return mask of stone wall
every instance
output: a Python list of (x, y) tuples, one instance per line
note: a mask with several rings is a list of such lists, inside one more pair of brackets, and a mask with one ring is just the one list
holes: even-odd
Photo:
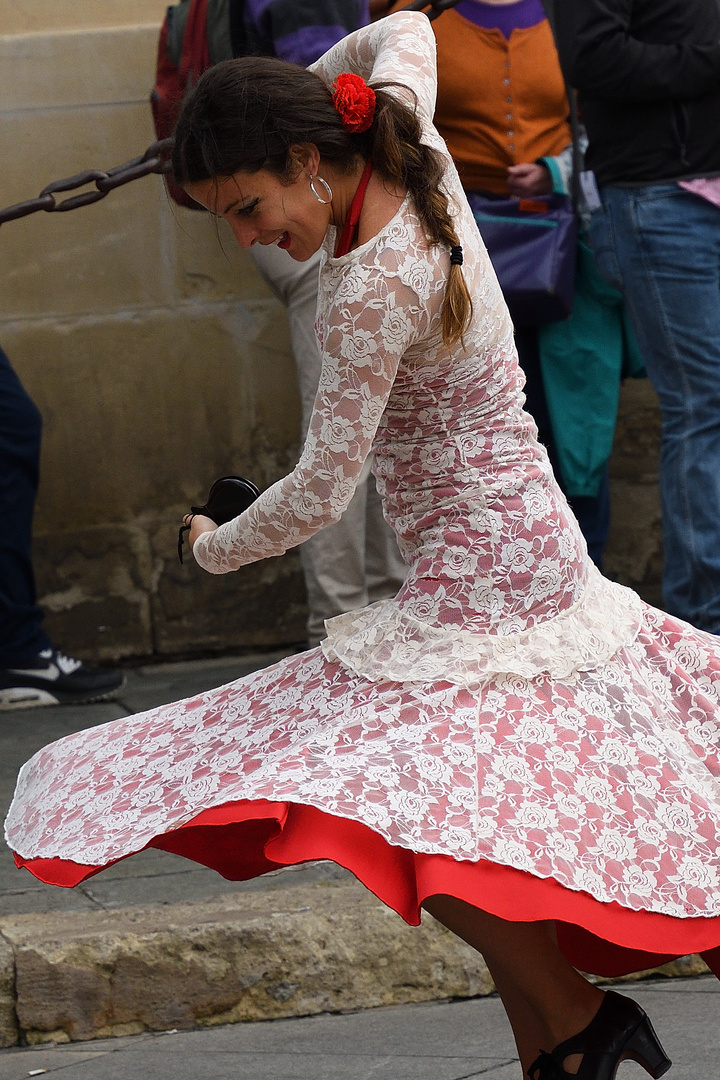
[[(96, 660), (216, 651), (297, 641), (303, 636), (305, 602), (297, 555), (272, 560), (223, 579), (211, 578), (189, 562), (180, 568), (175, 550), (180, 516), (192, 502), (203, 501), (212, 479), (236, 471), (266, 486), (285, 472), (297, 451), (299, 408), (284, 312), (230, 236), (207, 215), (180, 209), (168, 201), (161, 178), (150, 176), (109, 194), (103, 202), (65, 214), (37, 214), (2, 226), (3, 275), (0, 284), (0, 341), (45, 417), (42, 479), (36, 518), (35, 564), (49, 632), (65, 650)], [(2, 101), (0, 207), (35, 196), (49, 182), (91, 168), (107, 169), (140, 154), (154, 138), (148, 102), (164, 0), (35, 0), (31, 5), (0, 0), (0, 82)]]
[(631, 379), (626, 382), (621, 391), (614, 450), (610, 465), (612, 504), (612, 520), (604, 567), (609, 576), (636, 589), (645, 600), (657, 606), (661, 606), (662, 545), (658, 477), (660, 422), (657, 398), (647, 379)]

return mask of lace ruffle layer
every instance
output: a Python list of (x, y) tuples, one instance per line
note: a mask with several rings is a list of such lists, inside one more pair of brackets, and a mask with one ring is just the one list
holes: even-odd
[(381, 601), (358, 612), (350, 612), (327, 621), (328, 638), (321, 645), (327, 658), (374, 682), (389, 681), (420, 683), (443, 681), (467, 687), (476, 686), (497, 675), (514, 675), (529, 679), (542, 675), (565, 680), (579, 672), (593, 670), (607, 662), (619, 649), (634, 642), (642, 622), (644, 605), (634, 592), (606, 579), (592, 568), (585, 592), (573, 606), (554, 618), (511, 635), (471, 633), (425, 623), (403, 610), (394, 600)]

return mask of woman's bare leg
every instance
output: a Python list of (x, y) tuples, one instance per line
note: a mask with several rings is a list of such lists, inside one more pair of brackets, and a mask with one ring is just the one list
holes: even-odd
[[(425, 900), (423, 907), (440, 922), (483, 955), (504, 1005), (514, 1034), (524, 1075), (541, 1050), (550, 1051), (559, 1043), (582, 1030), (591, 1022), (602, 1001), (602, 991), (588, 982), (569, 963), (557, 947), (553, 922), (508, 922), (450, 896), (438, 895)], [(564, 1067), (569, 1072), (577, 1071), (581, 1058), (577, 1056), (566, 1060)]]

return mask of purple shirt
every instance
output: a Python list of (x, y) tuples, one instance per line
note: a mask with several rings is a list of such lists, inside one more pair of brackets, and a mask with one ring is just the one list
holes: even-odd
[(543, 21), (546, 17), (541, 0), (520, 0), (516, 3), (504, 6), (498, 6), (478, 0), (460, 0), (455, 9), (460, 15), (479, 26), (488, 29), (498, 29), (507, 40), (514, 29), (524, 29), (534, 26)]
[(720, 208), (720, 177), (715, 177), (711, 178), (700, 178), (679, 182), (679, 186), (704, 199), (716, 206)]
[(294, 0), (244, 0), (244, 22), (253, 44), (253, 51), (267, 55), (274, 55), (281, 59), (307, 67), (349, 33), (370, 22), (369, 0), (324, 0), (314, 4), (306, 0), (301, 4)]

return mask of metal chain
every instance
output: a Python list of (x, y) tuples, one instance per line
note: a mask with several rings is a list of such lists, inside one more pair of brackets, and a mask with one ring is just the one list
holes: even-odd
[[(172, 170), (170, 157), (174, 143), (173, 137), (152, 143), (143, 155), (105, 172), (98, 170), (87, 170), (70, 177), (47, 185), (36, 198), (17, 203), (0, 210), (0, 225), (32, 214), (39, 211), (52, 212), (65, 212), (100, 201), (111, 191), (130, 182), (151, 174), (169, 174)], [(457, 4), (458, 0), (412, 0), (404, 10), (430, 10), (425, 12), (431, 20)], [(95, 189), (57, 202), (54, 193), (74, 190), (95, 183)]]
[[(37, 198), (14, 204), (0, 211), (0, 224), (27, 216), (39, 211), (52, 212), (64, 212), (102, 200), (111, 191), (139, 178), (152, 174), (168, 174), (172, 169), (170, 158), (174, 142), (173, 137), (152, 143), (142, 155), (104, 172), (99, 170), (87, 170), (68, 178), (56, 181), (46, 186)], [(57, 202), (54, 193), (74, 190), (93, 183), (96, 190), (82, 193)]]

